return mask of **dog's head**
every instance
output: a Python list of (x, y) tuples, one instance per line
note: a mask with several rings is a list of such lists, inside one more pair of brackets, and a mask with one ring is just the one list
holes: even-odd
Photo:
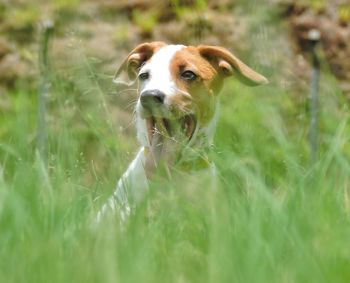
[(127, 73), (129, 82), (138, 82), (139, 99), (137, 104), (136, 111), (139, 120), (145, 122), (147, 144), (152, 146), (154, 142), (159, 142), (159, 138), (155, 139), (156, 133), (186, 141), (191, 140), (196, 129), (207, 127), (214, 118), (218, 95), (225, 78), (233, 76), (245, 84), (253, 86), (267, 83), (267, 79), (250, 68), (227, 50), (221, 47), (202, 45), (198, 46), (168, 45), (162, 42), (143, 43), (131, 51), (116, 73), (114, 80), (118, 83), (122, 73)]

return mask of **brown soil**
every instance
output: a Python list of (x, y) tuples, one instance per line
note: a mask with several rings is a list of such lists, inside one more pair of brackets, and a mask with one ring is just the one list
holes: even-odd
[[(276, 46), (275, 50), (269, 51), (267, 46), (255, 46), (254, 36), (271, 36), (273, 31), (269, 30), (270, 34), (253, 35), (251, 31), (254, 15), (242, 11), (239, 5), (232, 5), (233, 1), (226, 0), (216, 1), (207, 1), (207, 7), (196, 6), (196, 1), (187, 0), (177, 1), (183, 6), (175, 8), (172, 1), (129, 0), (118, 0), (82, 1), (77, 6), (58, 6), (42, 0), (40, 5), (33, 6), (34, 1), (14, 0), (0, 5), (0, 29), (0, 85), (3, 90), (14, 87), (19, 80), (35, 82), (38, 76), (38, 41), (40, 29), (39, 21), (49, 17), (55, 21), (55, 32), (51, 52), (51, 58), (54, 68), (69, 76), (76, 71), (77, 57), (96, 58), (95, 66), (106, 82), (110, 80), (117, 65), (132, 47), (143, 41), (158, 40), (195, 45), (201, 43), (225, 46), (244, 56), (247, 50), (251, 53), (252, 61), (271, 69), (281, 68), (281, 72), (271, 71), (287, 75), (286, 79), (288, 83), (288, 71), (295, 77), (305, 78), (309, 74), (308, 51), (309, 45), (306, 37), (310, 29), (318, 29), (321, 33), (321, 44), (324, 56), (332, 71), (339, 81), (344, 92), (350, 95), (350, 33), (349, 20), (339, 12), (347, 9), (348, 1), (328, 0), (326, 5), (315, 7), (303, 4), (305, 1), (270, 0), (271, 11), (279, 9), (281, 17), (290, 27), (289, 38), (285, 36), (286, 30), (278, 36), (264, 40), (273, 42), (268, 46)], [(260, 34), (265, 31), (260, 26)], [(285, 64), (282, 69), (280, 63)], [(259, 28), (256, 22), (254, 27)], [(275, 25), (281, 25), (281, 21)]]

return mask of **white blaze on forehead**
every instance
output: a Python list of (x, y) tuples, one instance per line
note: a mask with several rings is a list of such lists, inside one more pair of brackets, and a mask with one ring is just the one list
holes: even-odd
[(149, 79), (140, 82), (140, 92), (148, 90), (158, 90), (162, 91), (166, 95), (173, 95), (175, 88), (175, 84), (174, 80), (171, 75), (170, 70), (170, 65), (171, 61), (176, 53), (177, 52), (186, 47), (183, 45), (167, 45), (167, 46), (160, 48), (152, 57), (149, 63), (146, 64), (141, 68), (140, 73), (149, 72)]

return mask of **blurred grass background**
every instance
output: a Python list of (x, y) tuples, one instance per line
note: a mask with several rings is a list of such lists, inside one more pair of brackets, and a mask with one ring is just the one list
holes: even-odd
[[(349, 28), (348, 1), (188, 1), (107, 0), (95, 1), (16, 1), (0, 1), (0, 222), (0, 282), (319, 282), (350, 282), (349, 220), (350, 212), (349, 188), (350, 168), (348, 81)], [(198, 184), (195, 175), (181, 176), (170, 183), (161, 179), (153, 184), (149, 195), (122, 230), (117, 219), (108, 219), (98, 227), (91, 225), (98, 209), (114, 189), (117, 180), (134, 156), (137, 146), (132, 116), (136, 94), (133, 90), (117, 94), (111, 81), (115, 69), (131, 48), (142, 41), (161, 40), (191, 44), (207, 43), (224, 46), (269, 78), (270, 85), (259, 88), (249, 88), (229, 79), (221, 93), (222, 107), (212, 157), (218, 168), (220, 183), (217, 192)], [(304, 33), (315, 26), (322, 31), (322, 70), (320, 86), (320, 127), (318, 161), (310, 165), (308, 140), (309, 128), (309, 86), (310, 66)], [(51, 18), (55, 25), (54, 37), (50, 49), (50, 90), (47, 96), (47, 164), (37, 153), (38, 86), (40, 79), (38, 64), (40, 21)]]

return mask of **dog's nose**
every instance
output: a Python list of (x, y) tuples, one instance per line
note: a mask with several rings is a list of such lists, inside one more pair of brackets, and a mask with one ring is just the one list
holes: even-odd
[(140, 97), (141, 105), (145, 108), (149, 109), (162, 105), (164, 102), (165, 94), (162, 92), (158, 90), (148, 90), (142, 92)]

